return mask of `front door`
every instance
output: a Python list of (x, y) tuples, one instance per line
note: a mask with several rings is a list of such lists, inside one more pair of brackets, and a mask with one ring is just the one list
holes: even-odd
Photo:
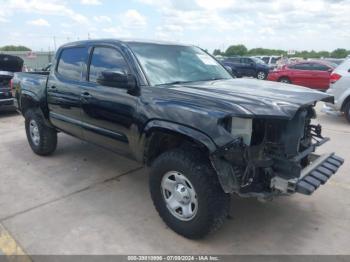
[(241, 58), (242, 66), (244, 73), (245, 76), (251, 76), (255, 77), (256, 75), (256, 67), (255, 63), (252, 59), (248, 58)]
[(132, 130), (135, 130), (135, 113), (137, 100), (137, 96), (132, 95), (124, 88), (104, 86), (97, 83), (97, 78), (101, 72), (108, 70), (129, 73), (130, 70), (125, 59), (119, 50), (111, 47), (95, 46), (92, 51), (91, 60), (88, 72), (88, 79), (84, 86), (81, 99), (82, 103), (82, 109), (83, 133), (86, 140), (91, 141), (108, 148), (116, 152), (133, 158), (134, 153), (130, 144), (133, 141)]

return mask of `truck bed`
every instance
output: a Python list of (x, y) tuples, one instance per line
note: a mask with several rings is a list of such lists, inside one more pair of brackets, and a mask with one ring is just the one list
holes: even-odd
[(14, 102), (16, 107), (21, 111), (21, 100), (18, 98), (28, 95), (33, 98), (40, 103), (42, 99), (46, 99), (46, 84), (49, 72), (32, 72), (28, 73), (15, 73), (13, 80), (14, 92), (14, 97), (16, 98)]

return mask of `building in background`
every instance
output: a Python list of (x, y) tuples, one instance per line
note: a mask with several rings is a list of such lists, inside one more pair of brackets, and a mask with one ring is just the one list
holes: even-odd
[(25, 67), (30, 70), (40, 70), (45, 67), (52, 62), (52, 61), (54, 57), (54, 52), (45, 52), (25, 51), (0, 51), (1, 54), (5, 54), (17, 56), (23, 59), (24, 61), (24, 67)]

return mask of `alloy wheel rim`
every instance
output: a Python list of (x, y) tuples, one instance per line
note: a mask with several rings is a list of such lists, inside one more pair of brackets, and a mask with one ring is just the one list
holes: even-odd
[(198, 201), (196, 192), (193, 186), (189, 180), (182, 173), (174, 171), (170, 171), (165, 174), (162, 179), (161, 184), (161, 189), (164, 200), (168, 209), (172, 215), (178, 219), (183, 221), (187, 221), (192, 220), (195, 216), (198, 210)]
[(262, 80), (265, 79), (265, 73), (261, 72), (259, 72), (258, 75), (258, 79)]
[(31, 139), (34, 144), (34, 145), (38, 146), (40, 142), (40, 135), (38, 126), (35, 120), (31, 120), (29, 124), (30, 133)]

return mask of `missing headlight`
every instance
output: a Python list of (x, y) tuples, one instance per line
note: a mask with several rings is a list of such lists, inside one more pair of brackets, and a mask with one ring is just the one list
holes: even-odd
[(236, 137), (242, 137), (244, 144), (249, 145), (251, 144), (252, 133), (253, 127), (253, 123), (252, 119), (242, 118), (236, 117), (232, 117), (231, 122), (231, 134), (235, 136)]

